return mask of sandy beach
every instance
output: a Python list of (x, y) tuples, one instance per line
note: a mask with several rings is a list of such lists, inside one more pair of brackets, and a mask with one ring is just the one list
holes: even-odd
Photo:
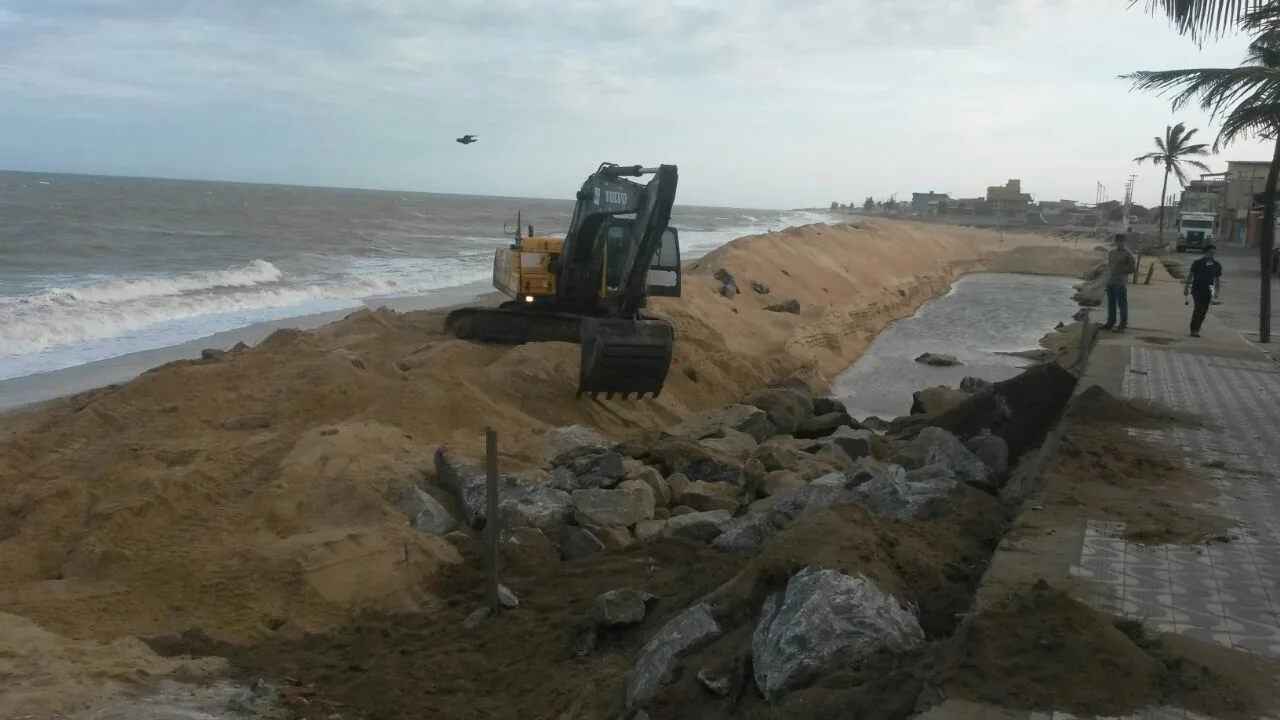
[[(486, 426), (499, 433), (502, 468), (534, 483), (547, 479), (546, 459), (564, 443), (566, 426), (586, 426), (608, 441), (650, 441), (664, 429), (791, 376), (819, 390), (857, 358), (879, 331), (947, 290), (954, 279), (979, 270), (1078, 276), (1097, 256), (1055, 237), (867, 219), (855, 225), (810, 225), (740, 239), (688, 265), (683, 298), (653, 302), (653, 310), (677, 324), (676, 358), (661, 398), (642, 402), (576, 400), (577, 347), (557, 344), (503, 348), (458, 341), (443, 334), (441, 311), (368, 308), (305, 330), (261, 328), (230, 337), (251, 347), (162, 364), (116, 386), (81, 392), (0, 416), (0, 483), (7, 503), (0, 526), (0, 619), (23, 632), (5, 633), (0, 643), (19, 643), (24, 657), (57, 656), (18, 673), (20, 690), (0, 690), (0, 716), (80, 711), (139, 675), (154, 678), (178, 671), (132, 638), (163, 636), (198, 630), (214, 642), (247, 644), (332, 630), (362, 612), (435, 612), (451, 602), (450, 572), (468, 557), (449, 539), (409, 527), (400, 498), (414, 485), (448, 508), (458, 504), (437, 475), (436, 450), (446, 443), (460, 457), (479, 457)], [(159, 355), (144, 355), (33, 382), (31, 400), (123, 376)], [(745, 292), (727, 299), (714, 274), (728, 270)], [(768, 311), (766, 306), (795, 300), (799, 313)], [(768, 287), (768, 295), (750, 290), (752, 282)]]

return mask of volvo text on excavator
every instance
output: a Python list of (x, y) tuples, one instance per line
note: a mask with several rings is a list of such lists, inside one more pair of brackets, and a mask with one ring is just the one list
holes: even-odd
[[(677, 168), (673, 164), (651, 168), (603, 163), (581, 186), (567, 233), (563, 238), (522, 233), (518, 219), (513, 243), (495, 251), (492, 284), (511, 299), (495, 307), (469, 307), (455, 310), (446, 317), (446, 328), (459, 338), (506, 344), (559, 341), (581, 344), (578, 395), (659, 396), (674, 354), (674, 328), (668, 320), (644, 313), (648, 296), (679, 297), (681, 285), (680, 255), (678, 231), (668, 226), (676, 192)], [(627, 178), (653, 176), (645, 185)]]

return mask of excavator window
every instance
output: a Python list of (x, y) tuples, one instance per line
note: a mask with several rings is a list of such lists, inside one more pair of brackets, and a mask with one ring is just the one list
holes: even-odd
[(605, 285), (610, 290), (616, 290), (625, 266), (632, 237), (631, 227), (629, 225), (611, 224), (608, 228), (605, 246)]

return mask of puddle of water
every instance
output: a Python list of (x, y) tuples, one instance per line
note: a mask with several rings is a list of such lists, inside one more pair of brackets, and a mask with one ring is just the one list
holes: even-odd
[[(1078, 278), (994, 273), (969, 275), (954, 283), (949, 294), (923, 305), (915, 315), (893, 324), (880, 334), (857, 362), (832, 381), (832, 394), (844, 401), (850, 414), (859, 420), (871, 415), (889, 419), (909, 413), (913, 391), (939, 385), (956, 386), (965, 375), (996, 381), (1016, 376), (1030, 361), (997, 353), (1039, 348), (1039, 339), (1059, 322), (1070, 322), (1078, 307), (1071, 299)], [(954, 367), (931, 367), (913, 361), (925, 351), (952, 355), (965, 364)]]

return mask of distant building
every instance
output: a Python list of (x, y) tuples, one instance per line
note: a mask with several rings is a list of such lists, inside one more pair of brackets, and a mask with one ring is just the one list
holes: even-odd
[(913, 207), (920, 208), (931, 206), (936, 206), (939, 201), (949, 200), (949, 193), (938, 193), (931, 191), (924, 193), (913, 192), (911, 203)]
[(1021, 214), (1026, 211), (1032, 202), (1032, 198), (1030, 194), (1022, 192), (1021, 184), (1019, 179), (1009, 179), (1005, 185), (999, 186), (988, 186), (986, 200), (991, 210), (1000, 215), (1011, 214)]
[(1263, 191), (1270, 164), (1266, 161), (1228, 161), (1219, 224), (1221, 231), (1218, 235), (1225, 242), (1236, 244), (1245, 244), (1248, 224), (1248, 215), (1253, 203), (1254, 195)]

